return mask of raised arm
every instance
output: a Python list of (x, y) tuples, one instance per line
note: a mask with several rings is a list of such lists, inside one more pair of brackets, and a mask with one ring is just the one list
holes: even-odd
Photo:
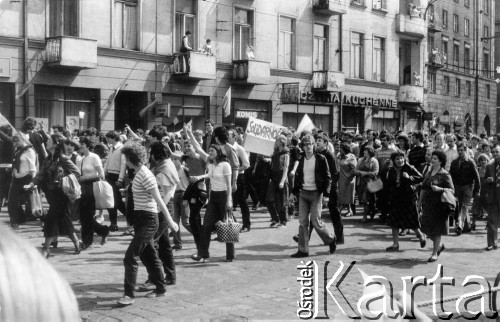
[(186, 125), (184, 125), (184, 130), (188, 136), (190, 142), (193, 146), (197, 152), (202, 158), (202, 159), (206, 161), (208, 159), (208, 155), (202, 148), (200, 144), (196, 140), (193, 133), (192, 132), (190, 127)]

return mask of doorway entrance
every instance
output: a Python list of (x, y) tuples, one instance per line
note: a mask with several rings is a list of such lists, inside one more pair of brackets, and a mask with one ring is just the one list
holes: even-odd
[(129, 125), (131, 129), (135, 131), (139, 128), (145, 130), (144, 127), (146, 124), (145, 120), (139, 116), (139, 111), (147, 105), (147, 93), (143, 92), (124, 91), (120, 91), (117, 95), (115, 99), (115, 130), (122, 130), (126, 124)]

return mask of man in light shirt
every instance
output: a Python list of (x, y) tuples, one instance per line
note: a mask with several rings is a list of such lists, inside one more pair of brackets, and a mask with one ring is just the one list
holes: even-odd
[(104, 168), (106, 180), (113, 188), (115, 207), (108, 210), (111, 224), (110, 225), (110, 231), (118, 231), (117, 220), (117, 211), (119, 210), (122, 214), (126, 214), (125, 205), (121, 197), (120, 189), (122, 188), (126, 170), (126, 161), (125, 156), (120, 152), (123, 146), (119, 132), (111, 131), (106, 134), (106, 137), (111, 146), (108, 158)]
[(448, 172), (450, 170), (451, 162), (458, 158), (459, 156), (455, 142), (456, 142), (456, 138), (454, 134), (447, 134), (446, 137), (446, 143), (448, 147), (448, 149), (444, 151), (447, 157), (445, 168)]
[(234, 202), (233, 207), (239, 204), (241, 211), (242, 215), (243, 225), (241, 232), (246, 232), (250, 231), (250, 214), (248, 205), (246, 200), (245, 183), (244, 171), (250, 167), (249, 158), (248, 154), (241, 145), (236, 142), (237, 134), (235, 130), (228, 130), (229, 134), (228, 143), (233, 146), (240, 162), (240, 165), (238, 169), (237, 186), (237, 190), (233, 194), (233, 198)]

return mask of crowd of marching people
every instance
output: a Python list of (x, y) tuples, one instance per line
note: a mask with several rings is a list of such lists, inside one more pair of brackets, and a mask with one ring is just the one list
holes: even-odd
[[(500, 135), (446, 134), (433, 129), (429, 132), (393, 133), (368, 130), (364, 133), (341, 132), (330, 135), (320, 130), (298, 133), (291, 129), (280, 134), (276, 139), (272, 156), (249, 153), (244, 149), (244, 129), (216, 127), (213, 121), (207, 119), (205, 131), (185, 125), (181, 132), (170, 133), (161, 125), (148, 130), (126, 128), (102, 133), (94, 128), (76, 130), (72, 133), (59, 124), (46, 131), (29, 116), (18, 131), (8, 125), (0, 126), (0, 206), (7, 207), (12, 229), (19, 230), (26, 221), (42, 220), (44, 240), (41, 253), (49, 259), (51, 247), (57, 247), (59, 236), (68, 236), (73, 243), (75, 255), (91, 247), (96, 233), (104, 246), (110, 233), (119, 231), (118, 213), (126, 217), (126, 226), (119, 232), (133, 237), (124, 257), (125, 275), (124, 297), (118, 303), (128, 305), (134, 302), (134, 292), (151, 290), (147, 298), (165, 296), (166, 286), (176, 283), (175, 265), (173, 251), (182, 250), (185, 234), (181, 234), (181, 227), (193, 236), (197, 251), (191, 258), (195, 261), (207, 261), (210, 257), (210, 242), (216, 223), (238, 207), (241, 211), (241, 234), (251, 231), (251, 210), (266, 209), (270, 216), (270, 229), (284, 229), (291, 218), (298, 216), (300, 229), (290, 236), (298, 243), (298, 251), (290, 256), (295, 258), (308, 257), (311, 232), (315, 230), (332, 255), (338, 246), (348, 242), (348, 232), (344, 231), (343, 218), (359, 215), (361, 224), (376, 220), (388, 225), (392, 232), (392, 244), (386, 248), (387, 252), (400, 251), (400, 237), (413, 231), (420, 242), (420, 247), (425, 248), (429, 237), (433, 244), (429, 262), (434, 262), (446, 248), (441, 239), (452, 227), (457, 235), (474, 231), (478, 219), (487, 217), (487, 251), (497, 250), (500, 197)], [(95, 182), (107, 181), (111, 190), (111, 208), (96, 207)], [(42, 192), (48, 204), (48, 211), (33, 212), (32, 196)], [(147, 267), (148, 281), (137, 286), (138, 259)], [(226, 244), (226, 263), (236, 259), (234, 242)], [(332, 224), (332, 230), (321, 219), (322, 209), (327, 208)], [(104, 211), (109, 214), (109, 225), (105, 225)], [(75, 229), (74, 221), (79, 221), (80, 230)]]

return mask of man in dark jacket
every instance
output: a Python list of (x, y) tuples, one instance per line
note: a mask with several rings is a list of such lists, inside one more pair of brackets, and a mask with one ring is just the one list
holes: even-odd
[(466, 232), (470, 231), (470, 219), (468, 211), (472, 198), (479, 198), (480, 188), (480, 179), (478, 171), (474, 161), (469, 158), (467, 154), (467, 149), (463, 142), (458, 142), (457, 145), (458, 158), (451, 162), (450, 169), (450, 174), (452, 178), (455, 189), (455, 193), (458, 203), (457, 213), (456, 232), (459, 236), (462, 232)]
[(312, 224), (317, 233), (323, 241), (325, 245), (329, 245), (329, 250), (330, 254), (334, 253), (336, 249), (335, 237), (321, 220), (322, 200), (327, 203), (330, 192), (331, 178), (327, 160), (323, 155), (314, 152), (315, 141), (312, 135), (306, 135), (301, 142), (302, 148), (305, 153), (303, 158), (299, 162), (296, 175), (293, 193), (290, 197), (290, 202), (295, 202), (298, 195), (299, 199), (299, 232), (298, 251), (290, 257), (300, 258), (309, 256), (309, 225)]

